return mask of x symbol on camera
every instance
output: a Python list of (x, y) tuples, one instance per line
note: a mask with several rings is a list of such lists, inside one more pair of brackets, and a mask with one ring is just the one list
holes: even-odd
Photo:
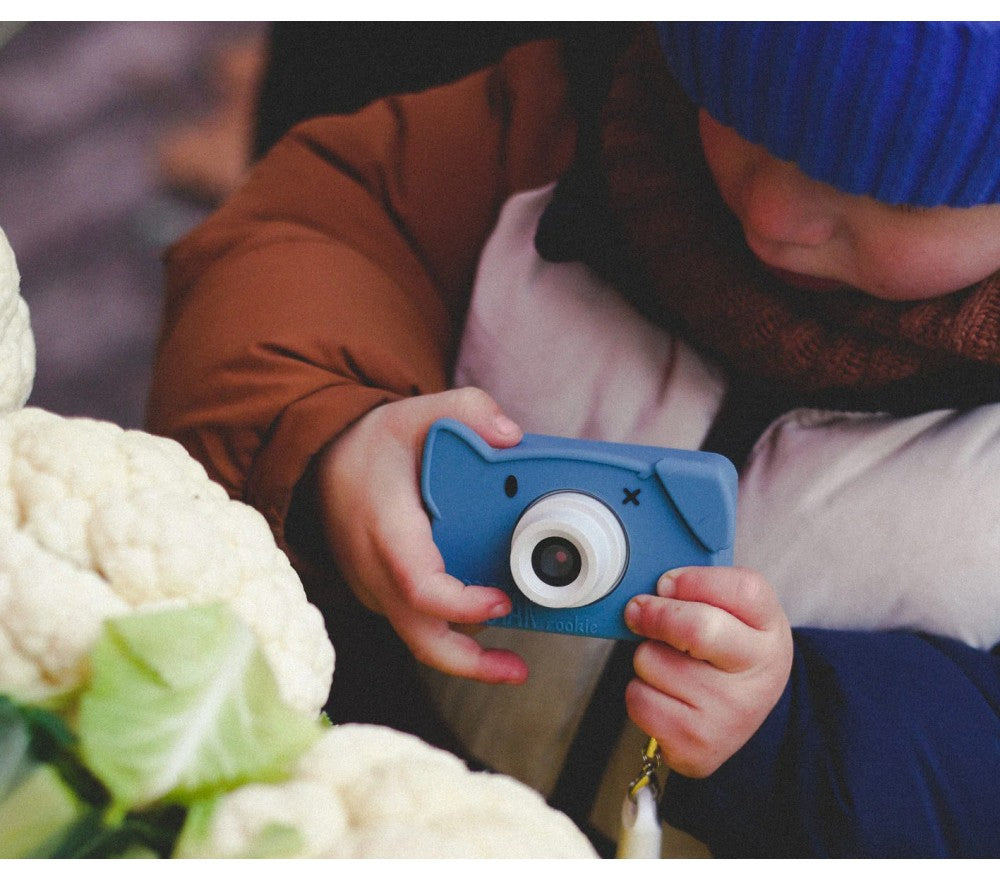
[(638, 496), (642, 489), (630, 490), (626, 487), (624, 490), (624, 498), (621, 504), (632, 504), (639, 506)]

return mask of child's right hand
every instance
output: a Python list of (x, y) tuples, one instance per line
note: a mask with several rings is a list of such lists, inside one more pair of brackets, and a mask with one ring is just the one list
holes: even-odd
[(492, 587), (467, 586), (445, 573), (443, 560), (433, 540), (430, 523), (420, 498), (419, 479), (423, 443), (430, 425), (439, 418), (450, 417), (467, 424), (494, 447), (510, 447), (521, 441), (521, 431), (486, 393), (474, 388), (399, 400), (371, 411), (332, 442), (321, 455), (318, 473), (320, 495), (327, 538), (341, 572), (361, 602), (374, 611), (383, 614), (419, 661), (446, 673), (493, 683), (522, 683), (527, 677), (526, 663), (513, 652), (483, 649), (472, 637), (453, 628), (451, 624), (478, 624), (509, 613), (512, 604), (504, 592)]
[(637, 649), (633, 660), (637, 677), (627, 686), (626, 699), (629, 715), (642, 730), (658, 740), (666, 765), (684, 775), (699, 779), (713, 773), (754, 735), (779, 700), (789, 679), (794, 650), (790, 624), (772, 587), (760, 573), (747, 569), (719, 566), (677, 568), (659, 578), (656, 595), (635, 596), (626, 607), (626, 620), (631, 630), (646, 639)]

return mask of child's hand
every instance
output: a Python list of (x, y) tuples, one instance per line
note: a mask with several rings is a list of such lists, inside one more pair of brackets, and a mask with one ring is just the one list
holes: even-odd
[(630, 717), (643, 731), (657, 739), (666, 765), (689, 778), (709, 776), (751, 738), (778, 701), (789, 678), (793, 651), (790, 626), (770, 585), (757, 573), (743, 568), (684, 568), (663, 575), (657, 586), (657, 594), (634, 597), (626, 608), (626, 622), (635, 633), (648, 639), (637, 648), (634, 664), (637, 677), (627, 687), (626, 700)]
[(492, 446), (509, 447), (520, 441), (521, 432), (486, 393), (473, 388), (400, 400), (374, 409), (336, 439), (323, 453), (319, 469), (319, 484), (327, 536), (340, 570), (359, 599), (371, 609), (384, 615), (418, 660), (443, 672), (488, 682), (521, 683), (528, 676), (525, 661), (509, 651), (485, 651), (473, 638), (452, 628), (451, 624), (478, 624), (511, 612), (510, 600), (501, 589), (465, 585), (445, 573), (442, 557), (433, 541), (430, 523), (422, 504), (419, 485), (422, 448), (429, 426), (440, 417), (452, 417), (470, 426)]

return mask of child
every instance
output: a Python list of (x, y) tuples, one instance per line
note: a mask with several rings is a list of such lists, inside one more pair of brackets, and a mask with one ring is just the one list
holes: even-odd
[[(150, 427), (179, 438), (233, 494), (259, 507), (294, 557), (335, 632), (339, 674), (361, 651), (388, 662), (392, 648), (348, 630), (360, 617), (322, 574), (335, 566), (359, 601), (386, 619), (416, 659), (447, 674), (495, 684), (524, 682), (528, 665), (509, 647), (487, 648), (458, 628), (507, 613), (509, 602), (498, 589), (462, 586), (444, 574), (416, 488), (422, 434), (441, 415), (461, 419), (495, 446), (510, 446), (521, 436), (508, 411), (479, 389), (446, 390), (464, 324), (460, 366), (474, 376), (490, 338), (471, 288), (505, 283), (476, 266), (506, 200), (559, 180), (533, 235), (541, 258), (587, 262), (600, 284), (611, 283), (658, 336), (604, 322), (604, 335), (620, 342), (664, 339), (670, 389), (686, 350), (719, 362), (724, 382), (706, 365), (700, 412), (710, 430), (692, 442), (727, 452), (740, 464), (772, 419), (797, 407), (910, 414), (995, 403), (1000, 397), (1000, 203), (1000, 87), (996, 80), (1000, 30), (993, 24), (678, 24), (638, 30), (606, 69), (595, 54), (538, 42), (513, 50), (499, 66), (443, 89), (378, 103), (353, 117), (315, 120), (294, 131), (261, 162), (242, 191), (170, 254), (166, 312), (150, 408)], [(674, 571), (629, 608), (628, 623), (642, 637), (626, 699), (632, 720), (659, 740), (671, 772), (664, 802), (669, 818), (723, 855), (997, 855), (1000, 849), (991, 782), (1000, 768), (1000, 670), (995, 656), (957, 641), (905, 632), (792, 629), (769, 577), (750, 569)], [(564, 739), (528, 732), (553, 766), (566, 754), (565, 728), (579, 723), (582, 708), (556, 722)], [(498, 739), (503, 716), (518, 716), (517, 696), (501, 690), (485, 734)], [(438, 700), (455, 722), (477, 710), (473, 691)], [(383, 666), (371, 673), (386, 688), (400, 672)], [(573, 704), (563, 689), (540, 703)], [(665, 412), (686, 394), (663, 393)], [(578, 692), (589, 694), (595, 678), (580, 677)], [(549, 659), (549, 636), (531, 674)], [(500, 333), (492, 357), (509, 356)], [(808, 575), (793, 590), (810, 594)], [(587, 400), (583, 384), (566, 392)]]

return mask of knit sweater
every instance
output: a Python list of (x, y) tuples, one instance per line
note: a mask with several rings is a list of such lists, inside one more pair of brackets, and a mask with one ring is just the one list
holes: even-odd
[(740, 226), (722, 201), (701, 152), (696, 110), (670, 75), (651, 29), (640, 29), (610, 69), (601, 97), (584, 104), (581, 141), (574, 166), (562, 181), (538, 232), (539, 253), (552, 260), (582, 260), (608, 279), (654, 322), (674, 329), (728, 367), (734, 390), (724, 409), (708, 445), (741, 461), (759, 431), (779, 413), (798, 406), (909, 414), (942, 408), (962, 408), (1000, 400), (1000, 271), (966, 289), (928, 301), (886, 302), (856, 291), (804, 292), (778, 281), (762, 267), (746, 245)]

